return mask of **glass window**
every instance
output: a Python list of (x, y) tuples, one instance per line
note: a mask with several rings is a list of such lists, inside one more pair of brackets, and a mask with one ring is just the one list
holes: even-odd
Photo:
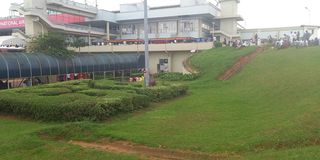
[(182, 20), (180, 23), (180, 31), (181, 33), (190, 32), (194, 32), (196, 29), (196, 25), (195, 20)]
[(177, 33), (177, 22), (175, 21), (169, 21), (167, 22), (159, 22), (159, 33), (164, 33), (169, 34), (167, 33), (171, 34), (170, 33), (172, 34), (173, 33)]
[(133, 24), (129, 24), (127, 25), (121, 25), (121, 31), (122, 35), (124, 35), (137, 34), (137, 30), (135, 25)]
[(157, 32), (157, 23), (151, 23), (150, 22), (149, 27), (150, 32), (148, 33), (152, 34), (156, 34)]

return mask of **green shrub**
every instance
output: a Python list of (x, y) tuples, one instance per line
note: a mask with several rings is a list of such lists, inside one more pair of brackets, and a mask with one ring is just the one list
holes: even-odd
[(105, 90), (91, 89), (87, 90), (86, 90), (78, 92), (79, 93), (81, 93), (89, 96), (93, 96), (100, 97), (108, 95), (107, 91)]
[(90, 81), (88, 85), (91, 88), (99, 89), (112, 90), (133, 90), (134, 88), (133, 86), (129, 85), (127, 84), (129, 83), (113, 82), (115, 81), (105, 80), (100, 80), (98, 81)]
[(174, 72), (168, 72), (164, 73), (161, 73), (157, 75), (158, 78), (163, 80), (170, 81), (191, 81), (196, 79), (200, 76), (197, 74), (186, 74)]
[(144, 88), (139, 82), (135, 83), (115, 83), (114, 81), (106, 80), (98, 81), (86, 81), (66, 82), (28, 88), (12, 89), (13, 90), (0, 91), (0, 113), (4, 113), (13, 114), (38, 120), (51, 121), (79, 121), (88, 120), (99, 121), (120, 113), (126, 113), (143, 108), (148, 107), (151, 101), (157, 102), (186, 94), (188, 88), (183, 85), (168, 84), (164, 85), (147, 88)]
[(45, 96), (57, 96), (63, 94), (71, 93), (72, 91), (70, 89), (66, 88), (49, 88), (51, 89), (47, 88), (49, 89), (44, 89), (44, 91), (38, 95)]
[(42, 96), (54, 96), (64, 94), (71, 93), (72, 91), (70, 89), (66, 88), (26, 88), (24, 89), (20, 89), (16, 90), (16, 93), (27, 94), (36, 94)]
[(219, 48), (223, 47), (223, 44), (220, 42), (215, 42), (214, 44), (215, 48)]
[(110, 98), (106, 97), (98, 100), (96, 106), (103, 108), (105, 111), (105, 116), (107, 117), (121, 113), (125, 113), (129, 112), (149, 106), (150, 101), (149, 97), (142, 95), (133, 94), (129, 95), (127, 94), (126, 96), (115, 98)]
[(179, 96), (184, 95), (187, 93), (188, 87), (183, 85), (172, 85), (170, 86), (156, 86), (154, 87), (137, 89), (136, 92), (139, 94), (145, 95), (149, 97), (153, 102), (158, 102), (164, 100), (173, 98)]
[(0, 96), (0, 112), (7, 113), (11, 113), (25, 117), (29, 117), (36, 120), (55, 121), (70, 121), (93, 120), (101, 120), (104, 111), (100, 108), (95, 106), (95, 101), (91, 98), (87, 96), (80, 94), (76, 94), (65, 94), (57, 96), (46, 96), (46, 97), (30, 94), (21, 95), (17, 94), (6, 94), (6, 96)]

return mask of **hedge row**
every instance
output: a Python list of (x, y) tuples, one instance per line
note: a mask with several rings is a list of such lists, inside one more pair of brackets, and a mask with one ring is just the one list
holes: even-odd
[(188, 87), (183, 85), (172, 85), (168, 86), (158, 86), (150, 88), (144, 88), (136, 89), (136, 92), (139, 94), (145, 95), (149, 97), (154, 102), (158, 102), (164, 100), (169, 99), (183, 95), (184, 95), (187, 93)]
[[(186, 94), (188, 88), (184, 86), (180, 85), (161, 86), (148, 88), (139, 87), (132, 84), (111, 84), (111, 82), (104, 83), (103, 81), (88, 81), (84, 82), (62, 83), (29, 88), (17, 89), (9, 90), (0, 92), (0, 112), (9, 114), (13, 114), (38, 120), (51, 121), (72, 121), (93, 120), (98, 121), (103, 120), (111, 116), (121, 113), (131, 112), (146, 107), (148, 107), (151, 101), (157, 102)], [(105, 86), (111, 86), (107, 90)]]
[(165, 73), (161, 73), (157, 75), (157, 78), (168, 81), (191, 81), (196, 79), (200, 77), (199, 76), (198, 74), (186, 74), (180, 73), (170, 72), (166, 73), (168, 72)]

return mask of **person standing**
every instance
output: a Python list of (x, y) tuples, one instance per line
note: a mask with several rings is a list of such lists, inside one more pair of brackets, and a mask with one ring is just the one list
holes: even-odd
[(297, 34), (297, 41), (300, 41), (300, 31), (298, 31)]
[(258, 34), (256, 33), (254, 37), (256, 46), (258, 45)]

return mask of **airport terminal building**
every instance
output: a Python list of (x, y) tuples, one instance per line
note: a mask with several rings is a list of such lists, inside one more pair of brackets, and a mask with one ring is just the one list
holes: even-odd
[[(36, 36), (43, 35), (49, 32), (59, 32), (65, 34), (70, 41), (81, 38), (86, 42), (87, 46), (81, 48), (81, 53), (105, 53), (118, 54), (135, 53), (142, 54), (144, 50), (143, 44), (144, 42), (143, 38), (145, 33), (143, 24), (144, 22), (144, 8), (143, 3), (121, 4), (119, 11), (108, 11), (97, 7), (97, 4), (79, 3), (72, 0), (25, 0), (22, 4), (12, 3), (10, 9), (11, 15), (7, 18), (0, 19), (0, 35), (10, 38), (4, 41), (10, 44), (11, 39), (18, 37), (27, 41), (31, 38)], [(148, 15), (149, 25), (148, 33), (150, 40), (150, 73), (167, 72), (179, 72), (188, 73), (183, 64), (192, 54), (202, 50), (213, 48), (213, 40), (226, 42), (240, 39), (239, 28), (238, 21), (242, 21), (242, 17), (238, 15), (238, 5), (241, 0), (219, 0), (217, 4), (210, 3), (205, 0), (180, 0), (180, 3), (176, 5), (153, 7), (149, 7)]]
[[(144, 9), (142, 3), (128, 4), (120, 4), (120, 11), (110, 11), (99, 9), (93, 5), (79, 3), (69, 0), (24, 0), (24, 4), (12, 4), (10, 9), (12, 13), (17, 12), (19, 16), (7, 19), (0, 20), (0, 35), (7, 35), (12, 33), (21, 34), (22, 37), (39, 35), (51, 31), (63, 32), (72, 35), (80, 35), (88, 37), (89, 33), (92, 39), (103, 39), (107, 41), (112, 40), (139, 40), (143, 38), (145, 32), (143, 26), (143, 13)], [(240, 38), (238, 31), (238, 21), (243, 20), (238, 14), (237, 6), (240, 0), (221, 0), (219, 4), (215, 5), (204, 0), (181, 0), (180, 4), (169, 6), (154, 7), (149, 8), (149, 37), (152, 39), (165, 39), (169, 38), (194, 39), (197, 41), (205, 41), (212, 40), (214, 35), (217, 40), (231, 40)]]

